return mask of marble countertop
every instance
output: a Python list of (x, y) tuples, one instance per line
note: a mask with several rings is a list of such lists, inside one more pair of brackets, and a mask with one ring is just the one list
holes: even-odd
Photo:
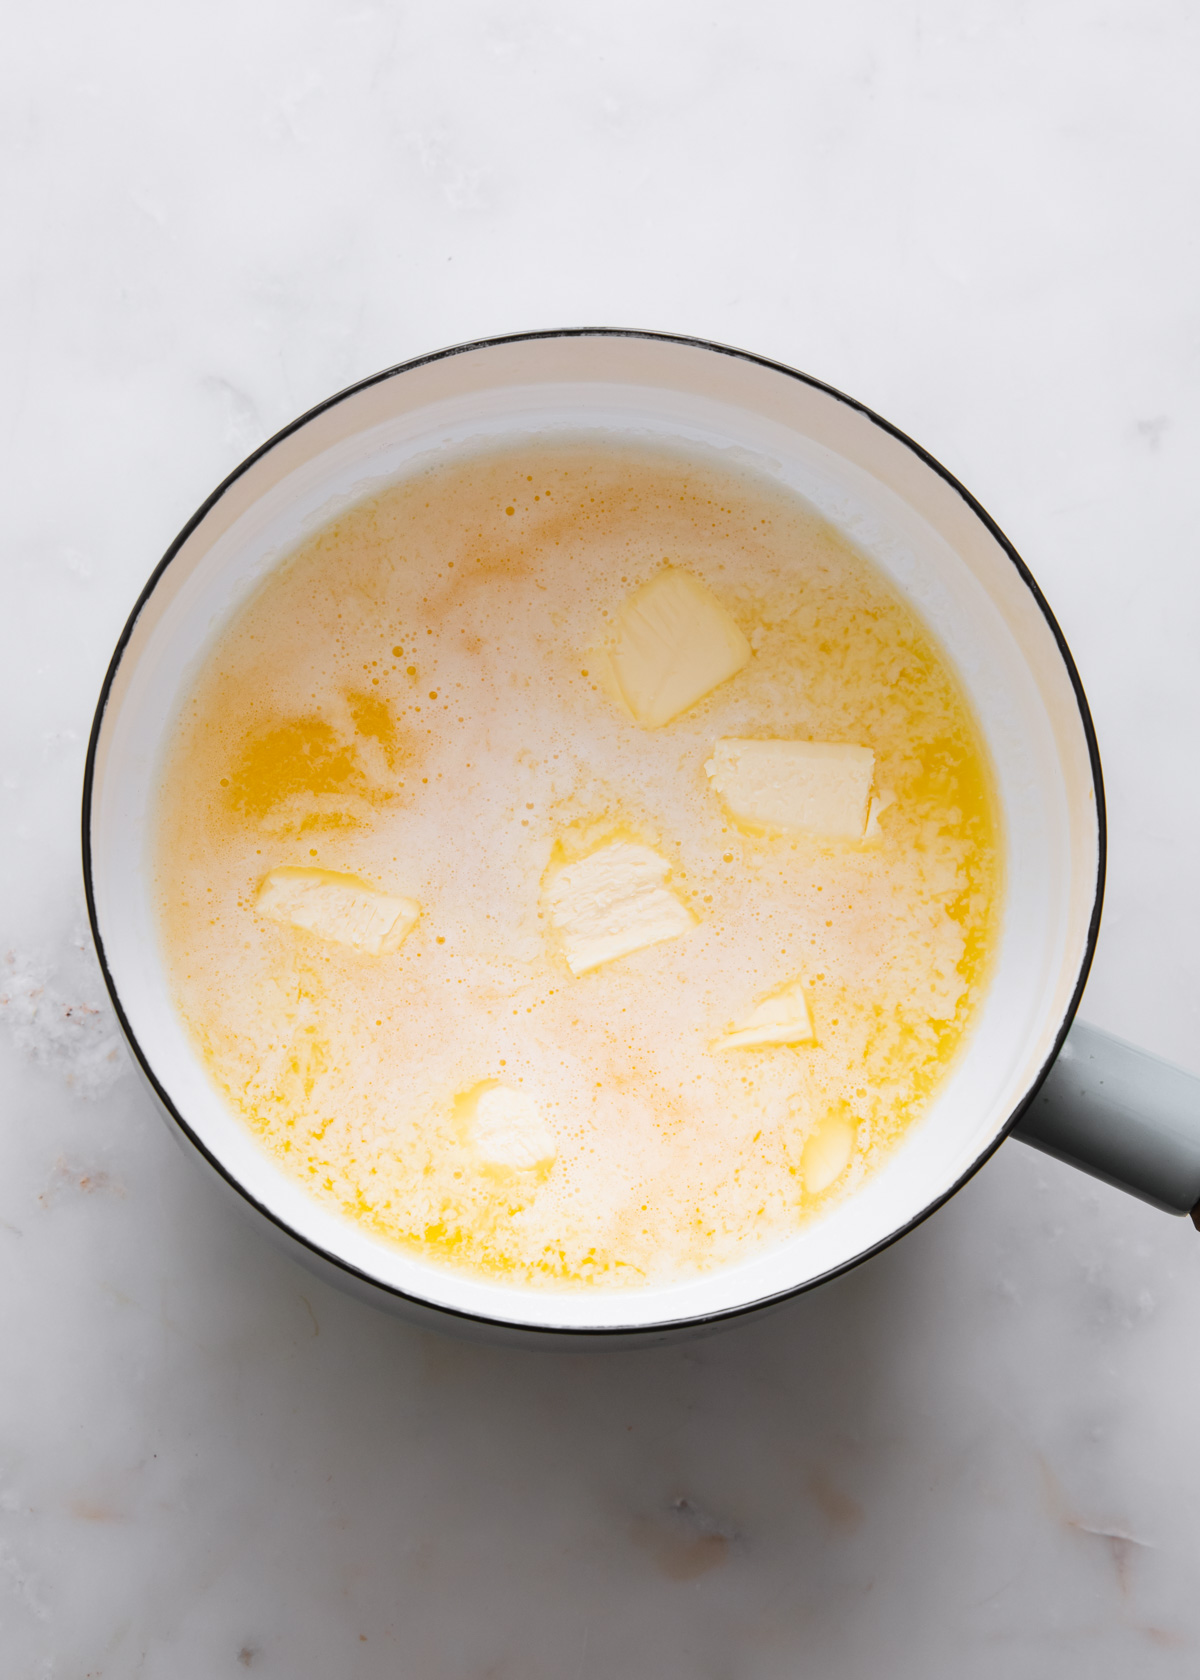
[(732, 341), (801, 367), (864, 400), (922, 442), (972, 488), (1028, 559), (1069, 636), (1097, 717), (1113, 821), (1108, 909), (1084, 1016), (1199, 1071), (1195, 732), (1200, 691), (1200, 313), (1195, 224), (1200, 14), (1176, 0), (932, 0), (789, 3), (317, 0), (152, 4), (51, 0), (10, 12), (0, 67), (2, 614), (0, 618), (0, 1672), (14, 1680), (206, 1680), (247, 1672), (296, 1680), (897, 1680), (1194, 1676), (1200, 1659), (1200, 1236), (1011, 1142), (952, 1203), (891, 1252), (771, 1317), (674, 1350), (568, 1355), (487, 1350), (407, 1329), (315, 1283), (238, 1216), (183, 1157), (128, 1068), (86, 941), (76, 841), (80, 770), (95, 695), (118, 628), (159, 553), (215, 482), (274, 428), (355, 377), (435, 346), (490, 333), (564, 324), (642, 325)]

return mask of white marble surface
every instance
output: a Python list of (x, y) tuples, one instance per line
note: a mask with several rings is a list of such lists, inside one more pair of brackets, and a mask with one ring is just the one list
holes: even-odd
[(871, 1266), (764, 1321), (679, 1350), (568, 1356), (488, 1351), (409, 1331), (316, 1285), (220, 1200), (179, 1152), (125, 1065), (84, 944), (75, 829), (84, 739), (105, 660), (139, 586), (180, 523), (249, 446), (335, 387), (426, 348), (497, 331), (570, 323), (645, 325), (712, 336), (791, 362), (864, 399), (923, 442), (976, 491), (1033, 565), (1074, 646), (1097, 715), (1112, 807), (1108, 914), (1084, 1014), (1200, 1071), (1195, 857), (1200, 397), (1197, 251), (1199, 14), (1184, 0), (847, 0), (835, 7), (781, 0), (451, 1), (46, 1), (8, 9), (0, 67), (0, 451), (4, 604), (0, 625), (0, 957), (0, 1665), (6, 1679), (205, 1680), (247, 1672), (296, 1680), (896, 1680), (1194, 1676), (1200, 1663), (1200, 1240), (1194, 1231), (1010, 1144), (946, 1210)]

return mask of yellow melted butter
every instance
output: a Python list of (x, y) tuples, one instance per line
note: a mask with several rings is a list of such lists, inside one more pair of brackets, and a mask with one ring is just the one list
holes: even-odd
[[(165, 764), (156, 855), (161, 931), (179, 1009), (216, 1084), (269, 1151), (331, 1207), (432, 1260), (530, 1284), (618, 1286), (688, 1276), (780, 1239), (871, 1172), (921, 1114), (960, 1046), (985, 989), (1000, 911), (1000, 841), (992, 776), (968, 705), (939, 647), (879, 572), (798, 498), (715, 459), (591, 441), (535, 445), (460, 461), (411, 477), (341, 515), (274, 572), (217, 642), (181, 714)], [(644, 732), (614, 705), (588, 664), (607, 617), (666, 560), (702, 575), (750, 639), (756, 655), (744, 670), (663, 729)], [(877, 842), (854, 845), (740, 831), (724, 814), (702, 768), (720, 734), (856, 742), (876, 751), (875, 789), (893, 794)], [(620, 833), (654, 846), (672, 864), (671, 886), (700, 920), (691, 933), (572, 979), (539, 909), (545, 869)], [(254, 891), (268, 868), (317, 863), (419, 900), (423, 916), (398, 954), (370, 959), (253, 914)], [(455, 1104), (464, 1092), (495, 1078), (530, 1091), (560, 1140), (554, 1167), (539, 1176), (481, 1170)], [(766, 992), (801, 977), (818, 1034), (815, 1046), (710, 1053), (710, 1041)], [(803, 1150), (825, 1122), (851, 1123), (857, 1141), (850, 1167), (822, 1194), (805, 1193)]]

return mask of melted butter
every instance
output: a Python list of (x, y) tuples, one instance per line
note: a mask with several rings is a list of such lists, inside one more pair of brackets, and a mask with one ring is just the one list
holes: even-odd
[[(555, 444), (466, 460), (402, 482), (341, 516), (277, 570), (219, 640), (181, 717), (165, 769), (157, 853), (161, 930), (179, 1007), (215, 1083), (266, 1148), (330, 1207), (436, 1262), (538, 1286), (614, 1287), (690, 1275), (776, 1241), (865, 1179), (919, 1118), (961, 1047), (986, 986), (999, 915), (1001, 860), (993, 780), (971, 712), (939, 647), (876, 570), (794, 496), (712, 461), (594, 444)], [(667, 560), (703, 576), (757, 651), (743, 671), (650, 736), (607, 697), (588, 656), (625, 597)], [(703, 762), (722, 733), (852, 741), (876, 752), (875, 788), (894, 794), (876, 841), (859, 845), (740, 833), (708, 789)], [(546, 869), (617, 835), (635, 836), (672, 863), (671, 885), (699, 920), (689, 934), (572, 979), (539, 912)], [(396, 955), (374, 960), (313, 942), (252, 915), (256, 885), (270, 867), (311, 864), (360, 876), (423, 904), (423, 920)], [(531, 1094), (558, 1138), (558, 1157), (545, 1175), (481, 1172), (455, 1108), (456, 1094), (497, 1079)], [(817, 1032), (813, 1046), (709, 1053), (708, 1044), (757, 997), (800, 978)], [(827, 1184), (804, 1164), (829, 1134), (854, 1139), (849, 1165)]]
[(286, 800), (299, 796), (315, 796), (346, 791), (360, 779), (353, 747), (339, 740), (332, 726), (321, 717), (311, 716), (286, 720), (261, 732), (256, 731), (245, 738), (229, 776), (222, 779), (231, 809), (261, 818)]
[(356, 736), (377, 743), (382, 750), (389, 769), (395, 769), (400, 756), (399, 732), (388, 701), (373, 694), (350, 691), (347, 696)]

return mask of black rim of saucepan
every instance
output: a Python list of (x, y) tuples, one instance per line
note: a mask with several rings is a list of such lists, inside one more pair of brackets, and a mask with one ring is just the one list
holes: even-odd
[[(88, 915), (103, 976), (123, 1033), (143, 1074), (174, 1123), (212, 1168), (253, 1208), (295, 1242), (346, 1275), (393, 1299), (473, 1324), (525, 1333), (534, 1338), (602, 1342), (606, 1339), (654, 1338), (667, 1332), (727, 1323), (789, 1300), (855, 1268), (907, 1234), (944, 1204), (985, 1164), (1031, 1104), (1059, 1052), (1076, 1013), (1094, 955), (1104, 892), (1107, 839), (1101, 764), (1093, 722), (1076, 666), (1060, 627), (1027, 566), (1001, 530), (965, 487), (936, 459), (894, 425), (830, 385), (770, 358), (696, 337), (633, 329), (580, 327), (505, 335), (455, 345), (393, 366), (337, 392), (287, 425), (250, 455), (214, 490), (176, 537), (146, 583), (121, 633), (105, 676), (89, 738), (82, 799), (82, 857)], [(1096, 884), (1085, 949), (1076, 981), (1051, 1051), (1025, 1095), (995, 1137), (954, 1184), (887, 1237), (814, 1278), (728, 1309), (643, 1324), (624, 1324), (592, 1327), (526, 1323), (448, 1306), (387, 1284), (312, 1241), (256, 1199), (196, 1135), (159, 1081), (130, 1024), (109, 967), (95, 904), (90, 831), (96, 758), (105, 712), (115, 677), (141, 612), (184, 543), (231, 487), (263, 456), (318, 416), (361, 391), (421, 367), (459, 355), (511, 344), (573, 338), (645, 340), (699, 350), (748, 362), (815, 389), (854, 410), (907, 447), (957, 493), (1003, 549), (1046, 620), (1071, 682), (1087, 744), (1096, 799), (1098, 846)]]

